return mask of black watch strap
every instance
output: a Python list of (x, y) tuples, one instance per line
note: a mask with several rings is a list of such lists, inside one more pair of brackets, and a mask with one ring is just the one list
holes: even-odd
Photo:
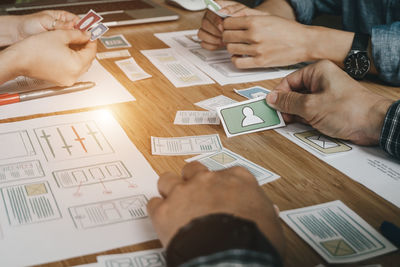
[(370, 37), (368, 34), (360, 33), (355, 33), (351, 49), (351, 51), (360, 51), (367, 52), (368, 48), (369, 41)]

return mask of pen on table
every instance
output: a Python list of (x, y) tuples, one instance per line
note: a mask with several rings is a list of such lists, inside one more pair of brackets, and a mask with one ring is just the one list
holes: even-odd
[(71, 86), (65, 87), (54, 87), (37, 90), (30, 91), (12, 94), (0, 94), (0, 105), (5, 105), (15, 103), (32, 100), (46, 97), (59, 95), (64, 94), (81, 91), (89, 89), (95, 86), (95, 82), (78, 82)]

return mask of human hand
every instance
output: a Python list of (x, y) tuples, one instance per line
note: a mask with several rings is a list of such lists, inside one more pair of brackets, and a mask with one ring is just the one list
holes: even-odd
[(90, 42), (90, 33), (77, 30), (55, 30), (34, 35), (26, 39), (11, 46), (4, 51), (7, 53), (12, 53), (16, 58), (16, 70), (17, 74), (51, 82), (61, 86), (69, 86), (73, 84), (79, 76), (88, 70), (95, 55), (97, 46), (95, 42)]
[(378, 142), (386, 113), (393, 101), (371, 92), (349, 76), (332, 62), (324, 60), (305, 67), (289, 75), (281, 81), (267, 97), (267, 103), (272, 107), (284, 113), (283, 116), (286, 122), (298, 121), (309, 124), (324, 134), (333, 137), (351, 141), (357, 144), (364, 145), (370, 145), (377, 144)]
[[(204, 15), (201, 26), (199, 30), (198, 35), (199, 39), (202, 40), (201, 46), (206, 49), (211, 50), (215, 50), (224, 47), (225, 45), (222, 41), (222, 33), (224, 30), (222, 25), (223, 19), (210, 10), (207, 10)], [(240, 16), (259, 15), (263, 15), (268, 14), (257, 10), (249, 8), (242, 4), (232, 1), (216, 1), (222, 8), (219, 12), (224, 14), (228, 14), (232, 16)]]
[(22, 40), (32, 35), (38, 34), (47, 31), (55, 30), (64, 29), (64, 30), (73, 29), (74, 25), (79, 21), (79, 17), (77, 15), (70, 13), (66, 11), (54, 10), (48, 10), (28, 15), (20, 16), (16, 17), (18, 18), (17, 33), (18, 35), (16, 40)]
[(245, 169), (240, 167), (236, 167), (216, 172), (211, 172), (204, 166), (198, 162), (194, 162), (186, 165), (183, 169), (181, 176), (171, 173), (166, 173), (160, 176), (158, 184), (158, 189), (163, 198), (155, 197), (150, 200), (147, 207), (150, 216), (154, 227), (163, 245), (167, 247), (169, 243), (178, 230), (196, 218), (215, 213), (226, 213), (255, 222), (260, 230), (269, 240), (276, 249), (283, 255), (284, 245), (284, 239), (281, 227), (274, 208), (272, 204), (258, 184), (254, 177)]
[(228, 52), (233, 55), (232, 60), (233, 64), (238, 68), (243, 69), (252, 68), (267, 67), (286, 66), (301, 62), (311, 60), (308, 51), (310, 44), (308, 36), (308, 26), (303, 25), (294, 21), (275, 16), (266, 15), (264, 16), (258, 16), (236, 17), (226, 18), (223, 22), (224, 31), (222, 41), (226, 44)]

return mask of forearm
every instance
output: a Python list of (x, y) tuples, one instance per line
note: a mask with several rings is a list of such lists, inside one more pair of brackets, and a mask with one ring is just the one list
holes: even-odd
[(12, 44), (19, 40), (18, 35), (19, 37), (19, 33), (18, 26), (20, 18), (17, 16), (0, 16), (0, 47), (5, 46), (11, 45)]
[(18, 57), (18, 55), (17, 51), (16, 51), (10, 47), (0, 52), (0, 85), (8, 81), (13, 79), (22, 74), (20, 66), (21, 63)]
[(168, 246), (167, 251), (167, 258), (168, 266), (178, 266), (184, 263), (189, 263), (195, 266), (216, 266), (235, 262), (243, 264), (254, 264), (258, 266), (282, 266), (282, 262), (276, 250), (253, 222), (225, 214), (214, 214), (199, 218), (194, 220), (184, 227), (177, 233)]
[(279, 16), (288, 19), (292, 20), (296, 20), (295, 12), (287, 0), (268, 0), (266, 1), (265, 1), (257, 7), (255, 8), (258, 10), (269, 13), (269, 14)]

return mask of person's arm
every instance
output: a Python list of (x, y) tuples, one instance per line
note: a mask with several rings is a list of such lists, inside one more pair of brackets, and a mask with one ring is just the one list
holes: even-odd
[(220, 264), (228, 264), (234, 262), (242, 266), (251, 265), (273, 266), (275, 267), (282, 266), (282, 262), (279, 255), (276, 250), (252, 221), (247, 220), (236, 217), (229, 214), (218, 213), (195, 219), (185, 226), (181, 228), (171, 241), (167, 249), (167, 258), (168, 266), (178, 266), (182, 264), (186, 264), (192, 266), (217, 266)]
[(267, 0), (265, 1), (264, 1), (256, 7), (255, 8), (260, 11), (268, 13), (272, 15), (273, 15), (285, 18), (291, 20), (296, 20), (296, 17), (294, 9), (293, 9), (288, 0)]
[(0, 47), (9, 45), (18, 41), (18, 22), (19, 20), (17, 16), (0, 16)]
[(21, 67), (20, 65), (21, 61), (18, 54), (18, 51), (13, 50), (9, 49), (6, 49), (0, 52), (0, 85), (21, 75)]
[(383, 125), (379, 142), (381, 148), (391, 155), (399, 159), (400, 159), (400, 100), (391, 105), (386, 114)]

